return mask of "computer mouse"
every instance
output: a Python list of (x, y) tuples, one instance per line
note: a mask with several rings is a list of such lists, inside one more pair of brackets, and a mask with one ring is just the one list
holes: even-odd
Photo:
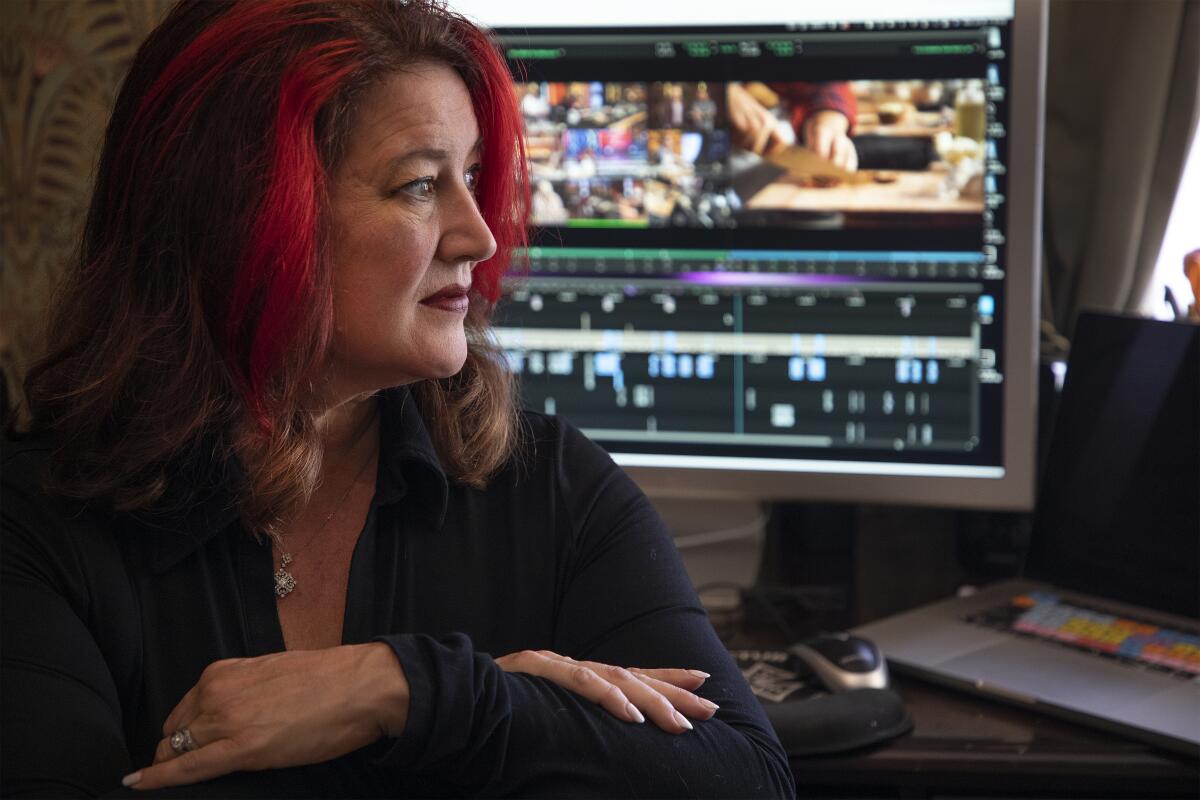
[(845, 632), (825, 634), (791, 645), (789, 652), (805, 663), (830, 692), (841, 692), (865, 688), (888, 688), (888, 676), (886, 662), (878, 648), (868, 640)]

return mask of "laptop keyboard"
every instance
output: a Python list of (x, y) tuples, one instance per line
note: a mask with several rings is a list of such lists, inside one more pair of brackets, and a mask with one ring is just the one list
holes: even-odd
[(1117, 615), (1098, 609), (1065, 602), (1055, 594), (1044, 592), (1031, 592), (1013, 598), (1003, 605), (967, 616), (967, 622), (998, 630), (1048, 641), (1186, 679), (1200, 679), (1200, 634), (1164, 628), (1153, 623)]

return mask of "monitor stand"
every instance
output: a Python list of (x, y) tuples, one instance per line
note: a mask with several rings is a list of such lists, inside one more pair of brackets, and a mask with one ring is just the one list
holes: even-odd
[(737, 500), (651, 497), (653, 503), (666, 524), (680, 553), (693, 585), (702, 592), (702, 601), (709, 610), (727, 610), (740, 602), (739, 589), (748, 589), (756, 583), (761, 560), (769, 509), (767, 505), (757, 500)]

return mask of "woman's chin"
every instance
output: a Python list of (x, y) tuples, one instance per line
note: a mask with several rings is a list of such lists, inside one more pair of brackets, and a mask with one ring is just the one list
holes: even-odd
[(460, 372), (465, 364), (465, 361), (452, 368), (448, 368), (437, 370), (426, 376), (426, 379), (435, 380), (444, 379), (452, 377)]
[(455, 376), (463, 369), (466, 359), (466, 348), (459, 354), (448, 354), (444, 356), (422, 358), (419, 362), (405, 361), (368, 364), (361, 364), (356, 367), (344, 365), (339, 369), (339, 379), (336, 385), (341, 389), (352, 387), (353, 392), (378, 391), (428, 380), (439, 380)]
[(460, 353), (447, 354), (443, 357), (431, 358), (422, 367), (418, 372), (421, 379), (437, 380), (451, 377), (461, 372), (466, 362), (467, 352), (465, 346)]

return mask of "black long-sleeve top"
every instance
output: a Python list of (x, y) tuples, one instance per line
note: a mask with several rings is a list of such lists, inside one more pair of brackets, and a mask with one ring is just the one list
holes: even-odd
[[(321, 765), (233, 776), (178, 793), (214, 796), (459, 796), (464, 795), (694, 797), (792, 796), (789, 765), (764, 715), (706, 619), (669, 537), (648, 500), (601, 449), (559, 418), (524, 414), (524, 444), (484, 491), (448, 481), (409, 393), (401, 388), (381, 394), (381, 451), (375, 496), (351, 561), (342, 642), (384, 641), (394, 649), (412, 689), (411, 707), (403, 733)], [(5, 444), (2, 475), (2, 794), (7, 795), (95, 795), (120, 789), (121, 776), (151, 763), (164, 720), (207, 665), (219, 659), (255, 656), (285, 650), (273, 592), (271, 549), (244, 531), (231, 502), (242, 475), (236, 463), (209, 464), (183, 476), (209, 488), (186, 513), (141, 519), (49, 496), (40, 488), (52, 443), (42, 436)], [(712, 674), (698, 693), (722, 706), (713, 718), (680, 735), (619, 720), (592, 703), (539, 677), (503, 672), (491, 658), (524, 649), (540, 649), (621, 666), (697, 668)]]

